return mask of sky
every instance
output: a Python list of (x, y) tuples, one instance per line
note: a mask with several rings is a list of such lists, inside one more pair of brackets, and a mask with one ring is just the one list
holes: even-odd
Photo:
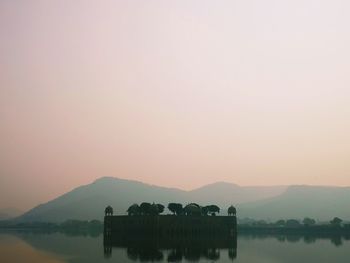
[(346, 0), (241, 0), (219, 1), (199, 0), (159, 1), (27, 0), (0, 0), (0, 207), (15, 207), (25, 210), (56, 197), (80, 185), (90, 183), (102, 175), (142, 181), (151, 184), (188, 189), (219, 181), (231, 182), (241, 185), (275, 185), (308, 184), (350, 186), (350, 2)]

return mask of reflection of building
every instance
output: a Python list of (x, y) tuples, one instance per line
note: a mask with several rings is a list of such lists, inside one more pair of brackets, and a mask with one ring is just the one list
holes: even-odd
[(223, 237), (215, 236), (211, 237), (207, 236), (195, 236), (187, 237), (181, 236), (165, 237), (155, 236), (151, 237), (143, 236), (108, 236), (104, 235), (104, 252), (106, 257), (110, 257), (112, 254), (112, 247), (127, 248), (127, 254), (129, 259), (136, 261), (163, 261), (174, 262), (181, 261), (184, 259), (190, 261), (198, 261), (201, 259), (207, 259), (213, 261), (219, 260), (223, 249), (226, 249), (229, 258), (233, 260), (237, 255), (237, 240), (236, 236), (232, 237)]

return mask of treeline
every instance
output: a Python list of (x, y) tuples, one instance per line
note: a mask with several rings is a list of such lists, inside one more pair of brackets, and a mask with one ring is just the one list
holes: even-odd
[(0, 228), (15, 229), (34, 229), (32, 230), (38, 229), (52, 231), (57, 231), (61, 230), (68, 231), (72, 230), (73, 231), (86, 231), (90, 230), (103, 231), (103, 222), (96, 220), (89, 220), (91, 221), (83, 220), (67, 220), (61, 223), (41, 222), (22, 222), (8, 221), (4, 221), (0, 222)]
[[(206, 216), (210, 215), (214, 216), (218, 213), (220, 213), (220, 208), (216, 205), (209, 205), (201, 206), (195, 203), (191, 203), (185, 206), (180, 203), (169, 203), (167, 206), (168, 210), (174, 215), (181, 216), (179, 215), (196, 216)], [(143, 202), (140, 205), (136, 204), (131, 205), (127, 210), (128, 215), (132, 216), (141, 215), (158, 215), (163, 213), (165, 209), (165, 206), (161, 204)], [(236, 215), (236, 211), (235, 207), (231, 206), (228, 209), (228, 215)]]
[(264, 220), (256, 220), (248, 218), (242, 219), (239, 220), (239, 225), (249, 227), (266, 227), (284, 228), (282, 227), (289, 228), (314, 227), (317, 226), (317, 227), (321, 226), (326, 227), (340, 227), (349, 228), (350, 230), (350, 224), (343, 224), (343, 220), (338, 217), (334, 217), (333, 219), (328, 222), (317, 223), (315, 219), (307, 217), (306, 216), (303, 220), (291, 219), (281, 219), (274, 222), (268, 222)]

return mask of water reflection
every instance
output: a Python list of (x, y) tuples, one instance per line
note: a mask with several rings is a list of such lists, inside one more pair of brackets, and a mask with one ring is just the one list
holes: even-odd
[(162, 251), (161, 251), (156, 248), (140, 248), (130, 247), (132, 248), (127, 248), (127, 255), (129, 259), (136, 261), (136, 260), (145, 261), (162, 261), (164, 258)]
[(268, 239), (275, 239), (280, 242), (296, 243), (303, 242), (306, 244), (313, 244), (317, 242), (315, 241), (325, 240), (329, 240), (334, 246), (338, 247), (343, 245), (343, 241), (347, 241), (350, 240), (350, 235), (332, 234), (308, 234), (304, 235), (296, 234), (259, 234), (245, 233), (239, 235), (248, 239), (257, 239), (261, 240)]
[(104, 237), (104, 250), (105, 258), (110, 258), (112, 255), (112, 247), (121, 248), (126, 248), (128, 260), (145, 262), (149, 261), (174, 262), (185, 260), (194, 262), (203, 259), (212, 261), (216, 261), (220, 259), (221, 250), (225, 249), (228, 257), (232, 260), (237, 257), (237, 237), (226, 238), (212, 237), (171, 237), (156, 237), (150, 238), (118, 236), (113, 238), (109, 237)]
[(0, 262), (31, 262), (44, 263), (48, 262), (71, 263), (92, 263), (123, 262), (127, 263), (138, 262), (218, 262), (228, 263), (233, 261), (238, 263), (243, 262), (259, 263), (264, 262), (296, 263), (296, 261), (325, 263), (332, 262), (347, 262), (350, 257), (350, 247), (349, 236), (331, 235), (279, 235), (241, 234), (235, 239), (210, 237), (204, 238), (151, 238), (121, 237), (105, 240), (102, 233), (96, 235), (72, 233), (33, 232), (23, 231), (0, 234)]
[[(190, 261), (199, 261), (202, 259), (206, 259), (210, 260), (215, 261), (220, 259), (220, 250), (216, 248), (201, 249), (195, 248), (175, 248), (168, 251), (166, 258), (166, 262), (178, 262), (184, 259)], [(154, 248), (127, 248), (127, 255), (130, 260), (137, 261), (137, 260), (144, 261), (164, 261), (165, 257), (162, 251), (158, 249)], [(236, 254), (236, 249), (230, 249), (229, 257), (233, 259), (236, 258), (237, 252)]]

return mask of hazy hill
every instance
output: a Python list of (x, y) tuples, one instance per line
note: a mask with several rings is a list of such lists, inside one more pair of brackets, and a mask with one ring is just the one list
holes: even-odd
[(7, 220), (18, 216), (22, 214), (23, 212), (18, 209), (14, 208), (2, 208), (4, 209), (0, 209), (0, 220)]
[(207, 203), (215, 203), (219, 204), (224, 208), (229, 206), (234, 203), (235, 205), (244, 203), (253, 202), (258, 200), (262, 200), (273, 197), (277, 196), (284, 192), (288, 188), (285, 186), (261, 186), (257, 187), (251, 186), (244, 186), (244, 187), (229, 183), (222, 182), (218, 182), (213, 184), (207, 185), (189, 192), (190, 199), (194, 201), (194, 202), (206, 204)]
[(335, 187), (313, 186), (290, 186), (285, 192), (280, 195), (264, 200), (254, 202), (247, 204), (242, 204), (240, 207), (240, 217), (248, 217), (264, 219), (292, 218), (301, 219), (306, 216), (322, 220), (329, 220), (336, 216), (345, 219), (350, 219), (350, 187)]
[(91, 184), (79, 187), (45, 204), (42, 204), (30, 210), (19, 218), (22, 221), (62, 221), (68, 219), (102, 219), (104, 209), (108, 204), (114, 208), (115, 214), (124, 214), (130, 204), (146, 201), (151, 202), (164, 201), (161, 203), (166, 203), (166, 200), (183, 201), (184, 192), (180, 190), (160, 187), (148, 185), (140, 182), (105, 177), (95, 181)]
[(192, 202), (196, 202), (200, 204), (218, 204), (222, 209), (224, 215), (228, 206), (232, 203), (238, 207), (238, 214), (239, 218), (248, 217), (259, 219), (269, 219), (274, 220), (282, 218), (303, 218), (307, 216), (322, 220), (328, 220), (335, 216), (350, 220), (350, 188), (346, 187), (291, 186), (287, 187), (280, 186), (270, 187), (245, 187), (221, 182), (208, 185), (191, 191), (187, 191), (150, 185), (139, 182), (108, 177), (104, 177), (95, 181), (91, 184), (79, 187), (45, 204), (40, 205), (32, 209), (17, 219), (21, 221), (63, 221), (67, 219), (79, 219), (86, 220), (103, 218), (103, 212), (106, 205), (112, 205), (116, 214), (125, 214), (128, 207), (133, 203), (150, 202), (157, 202), (166, 205), (170, 202), (179, 202), (185, 204)]
[(114, 208), (115, 214), (124, 214), (128, 207), (133, 203), (150, 202), (158, 202), (166, 205), (170, 202), (179, 202), (185, 204), (192, 202), (197, 202), (203, 204), (218, 204), (225, 209), (231, 204), (237, 204), (259, 200), (279, 194), (285, 190), (285, 187), (241, 187), (233, 184), (225, 183), (216, 183), (191, 191), (187, 191), (150, 185), (139, 182), (108, 177), (104, 177), (95, 181), (91, 184), (79, 187), (45, 204), (42, 204), (32, 209), (17, 219), (23, 221), (62, 221), (68, 219), (102, 219), (104, 209), (109, 203)]

